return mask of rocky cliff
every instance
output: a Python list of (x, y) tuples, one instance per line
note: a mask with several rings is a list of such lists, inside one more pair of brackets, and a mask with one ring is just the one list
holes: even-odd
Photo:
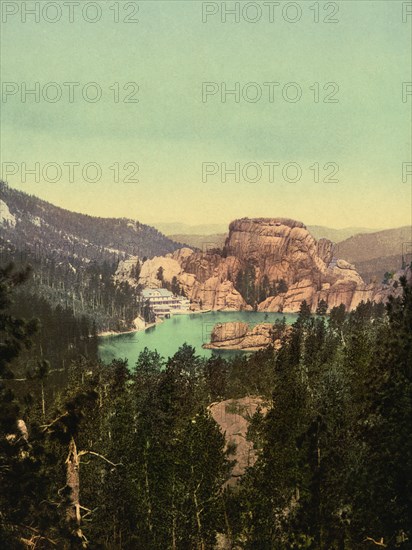
[[(334, 244), (326, 239), (315, 240), (302, 222), (284, 218), (262, 218), (252, 219), (244, 218), (232, 222), (229, 227), (229, 234), (221, 253), (195, 252), (187, 248), (180, 249), (171, 254), (146, 261), (142, 267), (139, 282), (147, 286), (155, 287), (170, 283), (174, 276), (185, 295), (192, 301), (193, 309), (235, 310), (256, 308), (261, 311), (297, 312), (304, 299), (314, 312), (320, 301), (324, 300), (330, 309), (343, 303), (348, 310), (354, 309), (362, 300), (384, 301), (391, 290), (374, 284), (365, 284), (355, 267), (346, 261), (334, 258)], [(157, 277), (159, 266), (163, 267), (163, 283)]]

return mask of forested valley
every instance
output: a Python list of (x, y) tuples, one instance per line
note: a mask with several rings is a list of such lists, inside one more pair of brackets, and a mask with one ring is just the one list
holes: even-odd
[[(184, 345), (169, 359), (147, 349), (130, 365), (120, 358), (106, 366), (98, 360), (96, 328), (87, 318), (74, 315), (72, 307), (52, 306), (43, 298), (24, 293), (30, 286), (30, 272), (10, 265), (0, 269), (0, 537), (2, 549), (72, 549), (203, 550), (217, 548), (253, 550), (355, 550), (369, 548), (412, 548), (412, 288), (403, 278), (403, 298), (391, 299), (386, 306), (362, 302), (354, 312), (346, 313), (343, 306), (313, 315), (303, 301), (297, 321), (278, 351), (270, 349), (225, 360), (221, 357), (201, 358), (191, 346)], [(267, 413), (259, 410), (250, 420), (248, 436), (257, 450), (257, 460), (237, 484), (228, 484), (235, 454), (207, 409), (212, 402), (247, 396), (261, 396), (269, 405)]]

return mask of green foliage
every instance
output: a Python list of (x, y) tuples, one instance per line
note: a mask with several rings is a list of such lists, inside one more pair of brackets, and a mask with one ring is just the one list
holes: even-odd
[[(279, 351), (270, 348), (250, 355), (240, 354), (227, 361), (217, 354), (208, 359), (199, 357), (191, 346), (185, 344), (167, 360), (145, 348), (132, 368), (120, 359), (105, 367), (92, 356), (95, 344), (86, 321), (72, 319), (66, 309), (51, 312), (53, 323), (44, 323), (41, 336), (34, 334), (36, 323), (26, 321), (12, 312), (11, 296), (26, 276), (8, 269), (0, 271), (0, 325), (1, 341), (0, 494), (2, 546), (21, 549), (26, 538), (41, 548), (78, 548), (208, 550), (216, 547), (218, 535), (230, 548), (269, 550), (361, 550), (384, 543), (390, 550), (411, 548), (412, 489), (410, 475), (412, 468), (412, 289), (403, 279), (403, 297), (390, 300), (386, 309), (380, 304), (361, 303), (355, 311), (346, 314), (344, 306), (333, 308), (328, 317), (321, 301), (314, 316), (304, 301), (297, 320), (284, 337)], [(264, 396), (269, 412), (258, 411), (250, 420), (247, 439), (254, 443), (257, 460), (236, 485), (227, 485), (235, 449), (229, 445), (207, 409), (211, 402), (248, 396)], [(67, 468), (74, 441), (78, 450), (79, 498), (81, 518), (77, 526), (67, 519), (67, 511), (75, 495), (67, 480)], [(65, 357), (66, 377), (57, 384), (52, 373)], [(252, 269), (238, 279), (252, 294)], [(274, 324), (274, 336), (285, 335), (285, 320)], [(81, 356), (68, 354), (71, 343), (85, 351)], [(68, 334), (52, 325), (66, 318)], [(61, 352), (54, 354), (57, 334), (61, 334)], [(234, 404), (225, 411), (248, 416)], [(48, 307), (42, 305), (41, 322)], [(26, 356), (32, 339), (31, 359)]]
[(322, 299), (319, 302), (319, 303), (316, 310), (316, 315), (323, 316), (325, 316), (326, 315), (328, 306), (326, 301)]
[(180, 286), (179, 284), (176, 276), (175, 275), (172, 279), (171, 284), (171, 292), (176, 295), (178, 295), (181, 293)]
[[(47, 541), (43, 536), (45, 522), (56, 520), (53, 513), (43, 501), (47, 493), (49, 481), (44, 471), (49, 461), (44, 452), (42, 437), (35, 424), (30, 432), (23, 416), (23, 403), (16, 395), (13, 388), (17, 382), (15, 378), (15, 366), (20, 354), (32, 344), (31, 339), (37, 327), (36, 321), (27, 321), (9, 314), (12, 301), (12, 291), (26, 280), (30, 271), (16, 271), (12, 264), (0, 270), (0, 407), (1, 411), (0, 420), (0, 538), (5, 548), (22, 548), (22, 539), (32, 537), (34, 526), (37, 539)], [(48, 366), (45, 362), (39, 366), (39, 376), (45, 375)]]
[(255, 266), (251, 263), (247, 261), (245, 268), (240, 270), (237, 274), (234, 284), (235, 287), (242, 296), (248, 305), (250, 305), (256, 308), (257, 304), (264, 301), (269, 297), (288, 292), (288, 286), (284, 279), (270, 283), (267, 275), (264, 275), (259, 283), (257, 282)]
[(343, 308), (334, 308), (327, 324), (322, 317), (312, 317), (304, 302), (289, 339), (277, 356), (273, 390), (273, 406), (264, 419), (259, 414), (252, 422), (249, 433), (259, 451), (258, 461), (243, 479), (240, 487), (230, 500), (234, 542), (243, 548), (282, 549), (309, 548), (319, 550), (339, 549), (357, 550), (382, 541), (388, 548), (409, 548), (411, 538), (410, 521), (412, 506), (410, 476), (412, 470), (411, 449), (412, 388), (411, 382), (412, 346), (412, 288), (403, 281), (404, 295), (402, 299), (389, 301), (386, 317), (381, 306), (363, 302), (347, 317)]
[(163, 283), (164, 281), (164, 270), (162, 266), (160, 266), (157, 272), (156, 277), (157, 279)]
[(277, 284), (277, 286), (276, 290), (277, 294), (282, 294), (287, 292), (288, 290), (288, 286), (284, 279), (281, 279)]
[(239, 271), (236, 277), (235, 287), (245, 300), (247, 304), (254, 306), (257, 300), (256, 275), (255, 268), (253, 264), (247, 263), (245, 268)]
[(385, 272), (382, 283), (385, 284), (389, 284), (390, 282), (393, 278), (394, 272), (387, 272), (389, 271)]

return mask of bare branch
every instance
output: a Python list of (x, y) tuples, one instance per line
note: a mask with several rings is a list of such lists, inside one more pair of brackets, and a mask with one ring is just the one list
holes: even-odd
[(68, 412), (67, 411), (55, 419), (50, 423), (49, 424), (40, 426), (40, 427), (44, 429), (42, 430), (45, 431), (47, 430), (56, 423), (63, 418), (68, 416)]
[(80, 508), (87, 511), (87, 512), (91, 512), (91, 510), (81, 505), (79, 505)]
[[(39, 530), (35, 528), (25, 525), (19, 525), (18, 527), (26, 529), (34, 533), (36, 533), (36, 537), (33, 537), (37, 539), (45, 540), (51, 543), (52, 545), (57, 546), (57, 543), (51, 539), (48, 538), (41, 535)], [(31, 546), (34, 544), (30, 540), (21, 538), (21, 539), (26, 545)]]
[(88, 516), (92, 514), (98, 509), (96, 508), (93, 510), (91, 510), (81, 505), (80, 504), (80, 508), (86, 511), (86, 513), (82, 516), (82, 520), (83, 520)]
[(380, 541), (376, 541), (376, 540), (370, 537), (366, 537), (364, 540), (364, 542), (369, 541), (376, 545), (381, 547), (385, 547), (386, 548), (388, 546), (384, 543), (384, 539), (385, 538), (381, 537)]
[(79, 459), (82, 456), (89, 454), (100, 458), (105, 461), (111, 465), (115, 467), (119, 466), (123, 466), (123, 464), (122, 463), (118, 463), (116, 464), (111, 461), (102, 455), (98, 453), (91, 451), (80, 451), (78, 454)]
[[(29, 380), (26, 378), (11, 378), (9, 379), (0, 379), (0, 382), (25, 382)], [(65, 370), (63, 369), (52, 369), (47, 373), (50, 374), (56, 372), (61, 372)]]

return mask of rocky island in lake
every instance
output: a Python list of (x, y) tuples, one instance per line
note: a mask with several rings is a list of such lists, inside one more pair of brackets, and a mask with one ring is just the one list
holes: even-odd
[(249, 351), (257, 351), (272, 346), (277, 350), (281, 347), (284, 336), (288, 334), (290, 327), (286, 325), (275, 325), (271, 323), (262, 323), (255, 325), (252, 329), (246, 322), (229, 322), (225, 323), (217, 323), (214, 327), (211, 333), (211, 342), (203, 345), (203, 348), (208, 349), (238, 350)]

